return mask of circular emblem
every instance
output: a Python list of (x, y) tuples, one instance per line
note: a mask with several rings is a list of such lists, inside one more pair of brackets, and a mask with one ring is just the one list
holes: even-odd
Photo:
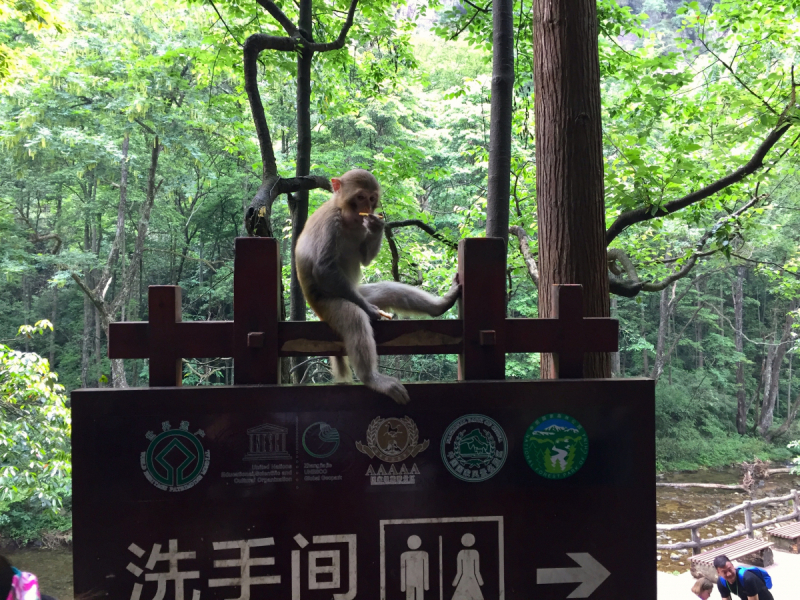
[(189, 424), (184, 420), (178, 429), (172, 429), (168, 421), (162, 424), (163, 432), (157, 435), (149, 431), (146, 436), (150, 441), (147, 451), (141, 453), (140, 464), (146, 478), (154, 485), (160, 489), (172, 492), (179, 492), (190, 488), (197, 484), (207, 472), (210, 459), (210, 450), (204, 450), (199, 438), (205, 435), (201, 429), (192, 434), (188, 430)]
[(553, 413), (542, 416), (533, 423), (526, 432), (524, 440), (524, 455), (528, 464), (537, 474), (549, 479), (561, 479), (571, 476), (581, 468), (588, 455), (588, 437), (582, 426), (574, 419), (567, 415)]
[(454, 476), (465, 481), (476, 482), (484, 481), (495, 475), (504, 464), (507, 454), (507, 438), (499, 424), (492, 419), (483, 415), (472, 414), (460, 417), (451, 423), (444, 433), (441, 443), (441, 455), (446, 467)]
[(412, 419), (408, 417), (398, 418), (394, 417), (386, 418), (376, 417), (369, 425), (366, 435), (366, 445), (356, 441), (357, 449), (371, 457), (376, 457), (385, 462), (393, 463), (401, 462), (410, 456), (415, 457), (420, 452), (427, 449), (430, 441), (426, 440), (420, 444), (417, 426)]
[(302, 445), (306, 452), (311, 456), (318, 459), (326, 458), (334, 454), (339, 447), (340, 441), (339, 431), (325, 422), (315, 422), (308, 426), (305, 430), (302, 436)]

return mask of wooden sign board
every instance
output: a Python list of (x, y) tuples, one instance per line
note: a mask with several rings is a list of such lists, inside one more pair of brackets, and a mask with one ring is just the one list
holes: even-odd
[(289, 600), (511, 600), (579, 598), (656, 600), (654, 397), (653, 380), (611, 380), (462, 382), (407, 385), (412, 403), (401, 407), (361, 386), (272, 386), (80, 390), (73, 393), (74, 551), (76, 593), (95, 591), (115, 599), (148, 600), (274, 599)]

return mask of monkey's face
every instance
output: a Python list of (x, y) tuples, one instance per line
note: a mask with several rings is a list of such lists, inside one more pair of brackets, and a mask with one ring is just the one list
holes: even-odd
[(351, 192), (345, 196), (345, 205), (343, 208), (343, 218), (348, 226), (358, 226), (365, 225), (370, 218), (374, 213), (380, 201), (380, 191), (362, 187), (358, 187), (349, 191)]
[(346, 173), (340, 178), (331, 179), (336, 205), (341, 211), (344, 226), (350, 228), (370, 227), (370, 223), (377, 218), (374, 213), (380, 202), (380, 186), (376, 178), (366, 170), (354, 169)]

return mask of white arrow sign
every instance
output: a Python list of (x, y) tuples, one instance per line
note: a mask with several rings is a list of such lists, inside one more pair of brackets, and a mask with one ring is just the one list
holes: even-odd
[(605, 580), (611, 573), (588, 553), (566, 553), (571, 558), (581, 567), (573, 568), (537, 569), (537, 584), (577, 583), (581, 584), (566, 598), (588, 598)]

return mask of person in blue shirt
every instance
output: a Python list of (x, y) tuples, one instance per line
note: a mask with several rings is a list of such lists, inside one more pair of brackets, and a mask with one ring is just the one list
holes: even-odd
[(769, 590), (764, 580), (758, 573), (750, 570), (742, 570), (741, 577), (727, 556), (722, 555), (716, 557), (713, 564), (719, 576), (718, 590), (723, 598), (731, 598), (734, 593), (742, 600), (774, 600), (773, 596)]

